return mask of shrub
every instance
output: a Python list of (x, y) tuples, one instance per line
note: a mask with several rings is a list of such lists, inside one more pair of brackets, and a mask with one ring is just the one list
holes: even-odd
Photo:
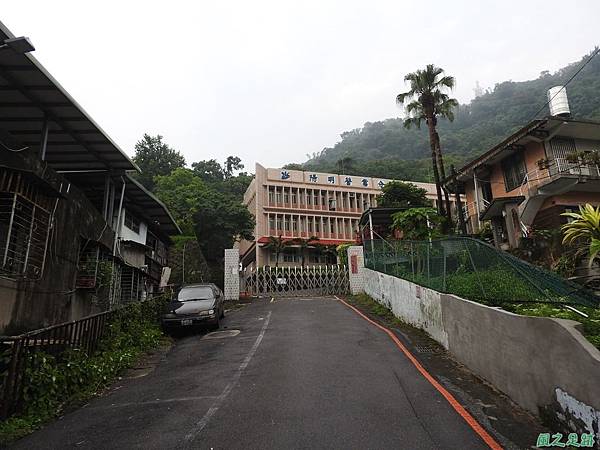
[(79, 402), (92, 396), (115, 379), (118, 374), (134, 363), (141, 353), (158, 345), (162, 334), (159, 324), (159, 319), (164, 303), (164, 298), (156, 298), (145, 302), (135, 303), (116, 311), (108, 324), (105, 336), (101, 339), (97, 352), (91, 355), (76, 349), (64, 353), (57, 358), (42, 352), (34, 352), (27, 356), (26, 368), (23, 378), (23, 411), (16, 417), (12, 417), (0, 423), (0, 444), (19, 438), (31, 432), (46, 421), (57, 415), (69, 405)]

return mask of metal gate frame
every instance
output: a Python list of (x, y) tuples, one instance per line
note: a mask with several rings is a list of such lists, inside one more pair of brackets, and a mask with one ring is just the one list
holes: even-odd
[(267, 266), (255, 269), (242, 274), (241, 286), (242, 290), (253, 296), (293, 297), (308, 296), (323, 296), (339, 294), (347, 294), (349, 290), (349, 276), (347, 267), (343, 265), (329, 265), (325, 266), (285, 267), (273, 267)]

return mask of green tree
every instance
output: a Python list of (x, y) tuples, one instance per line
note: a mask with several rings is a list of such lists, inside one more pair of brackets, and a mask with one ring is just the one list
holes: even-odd
[(234, 156), (228, 156), (224, 164), (223, 169), (224, 174), (226, 178), (231, 178), (235, 171), (243, 170), (244, 166), (241, 162), (241, 158)]
[(458, 101), (449, 97), (444, 91), (454, 89), (455, 81), (452, 76), (443, 75), (444, 71), (430, 63), (424, 70), (418, 70), (405, 76), (405, 80), (410, 83), (409, 91), (397, 95), (396, 102), (405, 106), (407, 116), (404, 121), (404, 126), (408, 128), (415, 126), (420, 129), (421, 121), (425, 121), (428, 127), (433, 171), (438, 200), (438, 212), (442, 215), (446, 214), (450, 222), (451, 220), (450, 202), (446, 190), (445, 197), (446, 208), (443, 207), (441, 182), (445, 177), (445, 173), (439, 135), (437, 131), (437, 122), (439, 116), (454, 121), (454, 111), (458, 106)]
[(192, 163), (192, 168), (195, 175), (199, 177), (205, 182), (209, 184), (217, 183), (223, 181), (225, 177), (225, 174), (220, 164), (214, 159), (205, 160)]
[(377, 201), (378, 205), (384, 207), (410, 208), (423, 207), (430, 207), (433, 203), (426, 197), (427, 191), (411, 183), (393, 181), (395, 182), (389, 182), (383, 187), (382, 192)]
[(242, 172), (237, 175), (223, 181), (221, 189), (223, 193), (225, 193), (236, 199), (237, 201), (242, 202), (244, 194), (252, 181), (254, 176), (245, 172)]
[(444, 220), (443, 216), (440, 216), (434, 208), (426, 207), (413, 208), (393, 214), (392, 216), (393, 222), (393, 228), (401, 231), (403, 239), (414, 240), (423, 240), (440, 237), (440, 226)]
[(156, 177), (156, 194), (168, 207), (185, 235), (195, 236), (208, 265), (211, 269), (213, 282), (222, 283), (222, 266), (225, 248), (231, 248), (236, 241), (240, 239), (253, 240), (254, 220), (252, 215), (243, 204), (231, 196), (208, 185), (190, 169), (178, 168), (169, 175)]
[(268, 236), (268, 241), (263, 248), (272, 250), (275, 254), (276, 259), (275, 263), (275, 267), (278, 268), (279, 258), (280, 255), (289, 244), (289, 240), (283, 239), (281, 235), (277, 237), (273, 236)]
[(294, 238), (290, 241), (289, 245), (296, 245), (300, 248), (301, 256), (301, 267), (305, 267), (305, 257), (306, 251), (310, 248), (314, 248), (315, 244), (319, 242), (319, 237), (315, 236), (311, 236), (308, 238)]
[(186, 163), (184, 156), (170, 146), (163, 142), (161, 135), (151, 136), (145, 133), (143, 138), (135, 144), (135, 154), (132, 161), (141, 169), (142, 173), (136, 176), (140, 182), (150, 190), (154, 191), (155, 186), (154, 177), (168, 175), (175, 169), (185, 167)]

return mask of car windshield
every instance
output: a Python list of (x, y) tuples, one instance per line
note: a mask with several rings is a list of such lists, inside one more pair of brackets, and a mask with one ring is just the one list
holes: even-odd
[(179, 293), (178, 298), (179, 301), (204, 300), (214, 300), (214, 293), (211, 287), (207, 286), (202, 286), (200, 287), (191, 287), (182, 289)]

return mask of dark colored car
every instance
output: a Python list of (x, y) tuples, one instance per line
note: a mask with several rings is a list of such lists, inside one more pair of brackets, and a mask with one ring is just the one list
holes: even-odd
[(162, 324), (165, 329), (172, 329), (196, 326), (208, 326), (212, 329), (218, 329), (220, 325), (220, 319), (224, 317), (224, 300), (222, 291), (215, 284), (195, 284), (185, 286), (178, 292), (177, 299), (172, 301), (167, 305), (166, 310), (162, 317)]

